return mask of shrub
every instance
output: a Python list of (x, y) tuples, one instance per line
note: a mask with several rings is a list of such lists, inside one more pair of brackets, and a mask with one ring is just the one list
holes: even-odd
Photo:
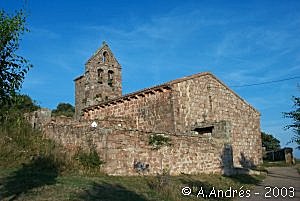
[(99, 156), (95, 149), (93, 149), (88, 152), (85, 152), (81, 150), (80, 149), (76, 155), (76, 159), (80, 162), (80, 164), (87, 168), (96, 168), (103, 164), (104, 163)]
[(167, 136), (162, 135), (164, 134), (154, 134), (149, 136), (149, 146), (150, 144), (153, 148), (154, 149), (158, 149), (165, 145), (166, 146), (170, 146), (171, 144), (171, 139)]
[(66, 163), (65, 156), (65, 151), (62, 146), (58, 145), (52, 140), (43, 138), (41, 131), (36, 130), (32, 128), (30, 124), (20, 116), (20, 118), (15, 120), (9, 119), (4, 124), (0, 124), (0, 167), (17, 167), (22, 164), (25, 164), (33, 160), (39, 159), (50, 158), (55, 164), (58, 170), (61, 171), (65, 169)]

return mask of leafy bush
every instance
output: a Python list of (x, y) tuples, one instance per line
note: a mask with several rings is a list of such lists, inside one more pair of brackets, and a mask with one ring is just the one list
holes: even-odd
[(100, 166), (100, 165), (104, 163), (100, 158), (98, 154), (95, 149), (93, 149), (88, 152), (85, 152), (81, 150), (80, 149), (76, 155), (78, 157), (76, 157), (77, 159), (81, 164), (82, 165), (87, 168), (96, 168)]
[(154, 149), (158, 149), (165, 145), (166, 146), (170, 146), (171, 144), (171, 139), (167, 136), (162, 135), (164, 134), (154, 134), (149, 136), (149, 146), (150, 144), (153, 148)]

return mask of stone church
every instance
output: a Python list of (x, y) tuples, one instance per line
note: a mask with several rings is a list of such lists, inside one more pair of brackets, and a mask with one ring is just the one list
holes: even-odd
[[(133, 175), (139, 173), (137, 166), (146, 167), (148, 174), (155, 174), (167, 170), (174, 175), (182, 173), (190, 174), (201, 173), (219, 173), (232, 174), (235, 167), (250, 167), (262, 163), (262, 153), (260, 127), (260, 113), (212, 74), (208, 72), (200, 73), (178, 79), (159, 85), (137, 91), (126, 95), (122, 95), (122, 87), (121, 66), (107, 44), (103, 44), (86, 63), (84, 74), (75, 79), (75, 120), (68, 124), (48, 123), (46, 131), (47, 135), (68, 147), (89, 147), (91, 142), (105, 163), (101, 169), (105, 172), (112, 175)], [(168, 138), (170, 143), (157, 149), (148, 141), (155, 135), (160, 135)], [(96, 122), (98, 126), (91, 129), (91, 122)]]

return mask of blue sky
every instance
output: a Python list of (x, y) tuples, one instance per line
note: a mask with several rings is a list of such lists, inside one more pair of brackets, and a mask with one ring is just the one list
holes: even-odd
[[(127, 93), (199, 72), (210, 71), (229, 86), (237, 86), (271, 81), (300, 76), (300, 1), (192, 1), (188, 0), (182, 1), (169, 0), (153, 1), (148, 0), (126, 1), (119, 0), (101, 1), (49, 1), (29, 0), (25, 5), (28, 15), (28, 27), (31, 31), (24, 35), (19, 53), (29, 59), (35, 67), (28, 73), (21, 92), (28, 94), (42, 106), (54, 109), (59, 102), (68, 102), (74, 104), (74, 86), (73, 79), (83, 73), (85, 61), (101, 46), (103, 40), (108, 43), (122, 67), (123, 85), (123, 93)], [(282, 82), (248, 87), (232, 87), (232, 89), (261, 112), (261, 127), (263, 131), (272, 134), (280, 140), (283, 147), (292, 136), (292, 131), (286, 131), (282, 128), (291, 121), (283, 118), (282, 112), (293, 110), (292, 96), (299, 96), (300, 78)], [(0, 7), (11, 13), (24, 5), (23, 1), (13, 0), (1, 0)], [(296, 156), (300, 158), (300, 151), (296, 151)]]

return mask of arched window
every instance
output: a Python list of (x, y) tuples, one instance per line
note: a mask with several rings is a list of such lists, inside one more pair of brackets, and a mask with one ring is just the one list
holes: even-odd
[(109, 70), (108, 73), (108, 85), (112, 87), (113, 85), (113, 81), (114, 77), (113, 79), (114, 73), (112, 70)]
[(100, 93), (98, 94), (96, 94), (95, 99), (96, 101), (101, 102), (102, 100), (102, 94)]
[(98, 69), (97, 71), (98, 79), (98, 83), (102, 84), (103, 82), (103, 70), (102, 69)]
[(90, 75), (89, 71), (86, 71), (85, 74), (86, 79), (86, 83), (89, 83), (90, 79)]
[(106, 50), (104, 53), (103, 51), (103, 55), (102, 59), (103, 63), (107, 63), (109, 60), (109, 56)]

